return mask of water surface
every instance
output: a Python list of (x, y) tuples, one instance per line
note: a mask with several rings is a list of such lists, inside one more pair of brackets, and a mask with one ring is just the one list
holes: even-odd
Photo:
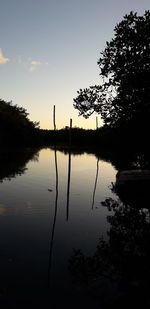
[[(3, 173), (1, 176), (0, 195), (0, 287), (2, 300), (9, 306), (18, 304), (23, 300), (24, 307), (29, 302), (46, 304), (48, 300), (53, 306), (53, 308), (62, 302), (67, 305), (72, 307), (87, 302), (87, 306), (94, 305), (93, 300), (85, 298), (84, 294), (75, 285), (69, 270), (69, 260), (73, 253), (73, 249), (81, 249), (84, 253), (89, 255), (94, 253), (99, 238), (102, 236), (107, 240), (107, 232), (110, 227), (107, 218), (109, 212), (107, 207), (102, 206), (101, 202), (108, 198), (114, 198), (115, 196), (111, 189), (111, 183), (115, 181), (116, 170), (110, 163), (99, 159), (91, 154), (68, 154), (50, 149), (41, 149), (37, 155), (36, 151), (28, 158), (25, 153), (18, 153), (16, 157), (21, 158), (17, 167), (17, 161), (9, 154), (7, 160), (3, 166)], [(74, 302), (70, 304), (69, 296), (74, 298)], [(8, 166), (12, 160), (12, 166)]]

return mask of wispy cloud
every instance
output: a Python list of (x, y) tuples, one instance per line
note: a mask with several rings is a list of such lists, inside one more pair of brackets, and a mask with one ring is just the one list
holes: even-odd
[(10, 60), (4, 56), (1, 48), (0, 49), (0, 64), (3, 64), (8, 62)]
[(31, 72), (35, 71), (42, 63), (39, 61), (31, 61), (29, 69), (30, 73)]
[(28, 68), (29, 72), (32, 72), (36, 70), (41, 66), (48, 66), (48, 62), (44, 62), (32, 60), (32, 62), (30, 58), (29, 66), (29, 70)]

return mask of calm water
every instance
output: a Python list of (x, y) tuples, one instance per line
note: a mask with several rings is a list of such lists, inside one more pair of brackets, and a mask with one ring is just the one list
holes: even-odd
[[(97, 160), (95, 156), (90, 154), (74, 155), (65, 154), (59, 151), (56, 153), (51, 149), (42, 149), (27, 162), (23, 161), (25, 156), (21, 154), (23, 163), (16, 167), (16, 170), (11, 171), (12, 165), (9, 170), (6, 159), (7, 171), (5, 176), (5, 165), (0, 189), (0, 287), (3, 298), (12, 298), (15, 304), (23, 297), (24, 301), (31, 297), (34, 304), (34, 297), (39, 298), (39, 293), (45, 294), (41, 299), (50, 298), (50, 293), (54, 303), (59, 301), (58, 296), (64, 298), (69, 297), (69, 293), (75, 293), (75, 288), (72, 282), (72, 278), (69, 271), (69, 259), (73, 253), (73, 249), (82, 249), (85, 254), (92, 254), (96, 247), (99, 237), (103, 235), (106, 239), (109, 225), (106, 219), (108, 212), (107, 208), (101, 205), (101, 201), (105, 200), (106, 198), (115, 195), (111, 192), (110, 185), (115, 179), (116, 171), (111, 164), (101, 160)], [(23, 167), (26, 162), (26, 168), (22, 171), (19, 166)], [(11, 154), (7, 161), (11, 162)]]
[[(148, 233), (149, 212), (144, 214), (140, 211), (131, 207), (124, 207), (121, 201), (114, 204), (113, 201), (118, 201), (118, 197), (111, 188), (115, 180), (117, 172), (111, 163), (99, 159), (91, 154), (68, 154), (50, 149), (43, 149), (39, 151), (11, 152), (2, 154), (0, 158), (0, 254), (0, 304), (7, 308), (22, 308), (38, 306), (42, 308), (58, 308), (62, 306), (69, 308), (104, 308), (97, 298), (97, 288), (101, 299), (104, 293), (111, 298), (111, 292), (116, 288), (113, 283), (109, 289), (110, 282), (103, 281), (97, 285), (97, 271), (92, 267), (98, 263), (98, 270), (103, 266), (103, 270), (109, 275), (109, 265), (114, 266), (127, 279), (127, 269), (129, 269), (128, 280), (134, 281), (140, 268), (138, 259), (137, 269), (131, 274), (136, 264), (136, 254), (145, 249), (143, 256), (149, 256), (149, 252), (141, 239), (142, 233)], [(93, 259), (89, 260), (85, 257), (92, 256), (96, 252), (96, 248), (101, 237), (109, 243), (109, 247), (103, 245), (100, 252)], [(82, 284), (86, 277), (85, 264), (88, 265), (88, 288), (84, 288)], [(127, 252), (134, 254), (134, 261), (128, 257), (126, 265), (124, 262), (127, 256)], [(140, 282), (146, 278), (141, 276), (144, 272), (141, 267), (140, 277)], [(82, 260), (80, 254), (76, 254), (74, 250), (82, 250)], [(144, 265), (147, 275), (149, 270)], [(89, 287), (93, 286), (92, 294)], [(92, 285), (96, 279), (96, 286)], [(101, 254), (102, 260), (98, 259)], [(69, 264), (72, 259), (73, 264)], [(107, 202), (104, 206), (103, 201)]]

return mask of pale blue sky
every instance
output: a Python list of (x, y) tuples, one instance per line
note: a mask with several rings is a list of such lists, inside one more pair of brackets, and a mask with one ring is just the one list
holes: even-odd
[(29, 118), (34, 121), (40, 121), (41, 128), (52, 128), (52, 115), (53, 105), (56, 104), (56, 122), (58, 129), (69, 124), (69, 119), (72, 118), (74, 125), (86, 128), (95, 128), (95, 115), (88, 120), (78, 117), (78, 113), (73, 107), (73, 99), (77, 94), (77, 89), (100, 83), (99, 72), (97, 63), (100, 53), (105, 48), (105, 42), (110, 40), (113, 36), (113, 30), (116, 24), (121, 21), (124, 15), (132, 10), (138, 12), (138, 14), (143, 15), (145, 10), (150, 9), (150, 0), (144, 0), (83, 0), (0, 0), (0, 98), (8, 101), (12, 100), (14, 104), (25, 107), (29, 113)]

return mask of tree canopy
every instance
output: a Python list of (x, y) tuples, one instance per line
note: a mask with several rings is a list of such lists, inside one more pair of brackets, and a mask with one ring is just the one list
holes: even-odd
[(96, 112), (101, 115), (105, 126), (114, 128), (124, 126), (122, 127), (131, 126), (132, 127), (145, 126), (149, 125), (150, 107), (150, 11), (145, 11), (144, 16), (138, 16), (137, 13), (131, 12), (129, 14), (124, 16), (123, 20), (117, 24), (114, 30), (115, 34), (113, 39), (109, 42), (106, 42), (106, 48), (101, 53), (98, 61), (98, 65), (100, 69), (100, 74), (101, 80), (100, 85), (95, 85), (85, 89), (81, 89), (78, 91), (78, 95), (74, 100), (74, 107), (79, 111), (79, 115), (83, 115), (87, 119), (92, 113)]
[(33, 143), (34, 142), (36, 138), (37, 132), (36, 128), (38, 128), (39, 124), (38, 122), (32, 122), (28, 117), (29, 114), (27, 112), (23, 107), (19, 107), (18, 105), (13, 105), (11, 101), (9, 102), (3, 101), (5, 100), (0, 99), (0, 144), (14, 144), (12, 145), (19, 144), (25, 144), (29, 143), (29, 141)]
[(0, 99), (0, 126), (1, 128), (5, 128), (5, 130), (9, 129), (13, 130), (18, 128), (19, 129), (24, 128), (33, 129), (37, 127), (38, 127), (39, 123), (37, 122), (33, 122), (29, 120), (27, 110), (22, 107), (17, 106), (19, 105), (13, 105), (11, 101), (9, 102), (3, 101), (5, 100)]

